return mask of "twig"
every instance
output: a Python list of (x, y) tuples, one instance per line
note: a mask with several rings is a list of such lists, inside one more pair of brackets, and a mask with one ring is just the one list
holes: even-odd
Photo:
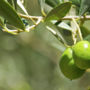
[(85, 16), (80, 16), (82, 17), (78, 16), (66, 16), (63, 18), (61, 19), (64, 20), (72, 20), (72, 18), (77, 19), (84, 20), (82, 19), (86, 20), (90, 20), (90, 15), (86, 15), (88, 16), (83, 17)]
[[(31, 20), (31, 18), (34, 20), (36, 20), (35, 25), (33, 25), (29, 27), (27, 27), (25, 31), (28, 32), (32, 29), (36, 27), (42, 20), (43, 22), (43, 18), (45, 17), (39, 16), (34, 16), (26, 15), (18, 13), (20, 17)], [(90, 20), (90, 16), (84, 16), (86, 17), (80, 16), (82, 17), (76, 16), (66, 16), (60, 20), (72, 20), (72, 18), (77, 19), (79, 19), (84, 20), (82, 19), (86, 20)], [(8, 28), (4, 28), (3, 31), (5, 31), (9, 33), (15, 34), (19, 33), (18, 32), (18, 30), (11, 30), (13, 31), (6, 29)], [(52, 31), (51, 29), (52, 34), (53, 33), (54, 35), (55, 36), (60, 39), (61, 37), (61, 41), (65, 44), (66, 44), (66, 42), (61, 36), (60, 34), (59, 36), (56, 32), (56, 34), (53, 32)], [(76, 22), (75, 20), (75, 22), (76, 24), (79, 32), (79, 35), (82, 41), (82, 37), (80, 29), (77, 23)], [(24, 31), (19, 31), (19, 32), (23, 32)], [(50, 30), (50, 29), (49, 27), (49, 32)]]
[(71, 30), (72, 34), (73, 43), (76, 44), (77, 40), (77, 27), (75, 23), (76, 22), (71, 21), (72, 32)]
[(39, 17), (36, 23), (36, 25), (34, 25), (27, 27), (25, 31), (28, 32), (32, 29), (33, 29), (43, 20), (41, 19), (43, 18)]
[(77, 29), (72, 28), (72, 38), (74, 42), (75, 45), (77, 41), (76, 35), (77, 37), (77, 32), (76, 34), (77, 30)]
[(83, 40), (82, 34), (79, 26), (74, 18), (72, 18), (72, 19), (76, 26), (79, 34), (80, 39)]
[[(77, 19), (79, 19), (84, 20), (82, 19), (86, 20), (90, 20), (90, 15), (86, 15), (88, 16), (83, 17), (85, 16), (80, 16), (82, 17), (78, 16), (66, 16), (60, 20), (72, 20), (72, 18)], [(27, 15), (19, 14), (20, 17), (28, 19), (32, 18), (36, 20), (39, 18), (44, 18), (41, 16), (31, 16)]]
[(26, 19), (31, 19), (32, 18), (36, 20), (39, 18), (44, 18), (41, 16), (36, 16), (24, 15), (19, 13), (19, 16)]

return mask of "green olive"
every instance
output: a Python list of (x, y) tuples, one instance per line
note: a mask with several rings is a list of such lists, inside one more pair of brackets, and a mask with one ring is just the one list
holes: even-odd
[(74, 62), (72, 54), (73, 52), (71, 48), (69, 48), (65, 50), (61, 57), (59, 65), (62, 73), (68, 78), (72, 80), (75, 79), (79, 78), (80, 77), (84, 74), (85, 70), (83, 70), (77, 67)]
[(90, 68), (90, 43), (87, 41), (81, 41), (79, 42), (75, 45), (73, 47), (73, 57), (75, 61), (75, 63), (78, 67), (82, 69), (86, 69)]

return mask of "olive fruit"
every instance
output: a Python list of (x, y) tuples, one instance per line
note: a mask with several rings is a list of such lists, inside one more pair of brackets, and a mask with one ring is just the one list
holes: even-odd
[(90, 68), (90, 43), (87, 41), (81, 41), (79, 42), (73, 46), (73, 57), (75, 61), (75, 63), (78, 67), (82, 69), (86, 69)]
[(73, 52), (71, 48), (67, 48), (62, 55), (60, 61), (59, 65), (62, 73), (68, 78), (72, 80), (75, 79), (79, 78), (80, 77), (84, 74), (85, 70), (83, 70), (77, 67), (74, 63), (73, 57), (72, 54)]

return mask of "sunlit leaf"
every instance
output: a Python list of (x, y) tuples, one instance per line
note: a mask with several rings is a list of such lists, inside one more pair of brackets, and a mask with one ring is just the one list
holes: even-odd
[(2, 16), (4, 18), (12, 25), (23, 30), (25, 29), (25, 27), (21, 19), (16, 12), (9, 3), (8, 3), (4, 0), (0, 0), (0, 16)]
[(17, 3), (18, 5), (25, 14), (28, 15), (28, 13), (24, 6), (21, 2), (20, 0), (17, 0)]
[(58, 37), (56, 37), (60, 40), (58, 41), (61, 41), (62, 44), (63, 42), (66, 43), (65, 39), (59, 31), (56, 25), (55, 25), (50, 22), (46, 22), (46, 27), (51, 33), (56, 34), (57, 34)]
[(59, 27), (66, 30), (72, 31), (72, 28), (67, 24), (63, 22), (62, 21), (59, 25), (58, 23), (58, 27)]
[(66, 3), (61, 4), (53, 9), (49, 12), (45, 19), (45, 21), (55, 20), (59, 20), (65, 16), (69, 11), (71, 7), (71, 3), (70, 2), (66, 2)]

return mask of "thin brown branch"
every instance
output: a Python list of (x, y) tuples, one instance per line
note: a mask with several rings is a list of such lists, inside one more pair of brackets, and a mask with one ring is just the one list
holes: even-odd
[[(86, 15), (88, 16), (80, 16), (82, 17), (78, 16), (66, 16), (60, 20), (72, 20), (72, 18), (77, 19), (79, 19), (90, 20), (90, 15)], [(36, 20), (39, 18), (44, 18), (41, 16), (29, 16), (21, 14), (19, 14), (20, 17), (28, 19), (32, 18)]]
[(78, 16), (66, 16), (63, 18), (61, 19), (64, 20), (72, 20), (72, 18), (77, 19), (79, 19), (90, 20), (90, 15), (86, 15), (88, 16), (80, 16), (82, 17)]
[(20, 17), (28, 19), (32, 18), (36, 20), (39, 18), (44, 18), (41, 16), (30, 16), (29, 14), (29, 16), (21, 14), (19, 14)]

